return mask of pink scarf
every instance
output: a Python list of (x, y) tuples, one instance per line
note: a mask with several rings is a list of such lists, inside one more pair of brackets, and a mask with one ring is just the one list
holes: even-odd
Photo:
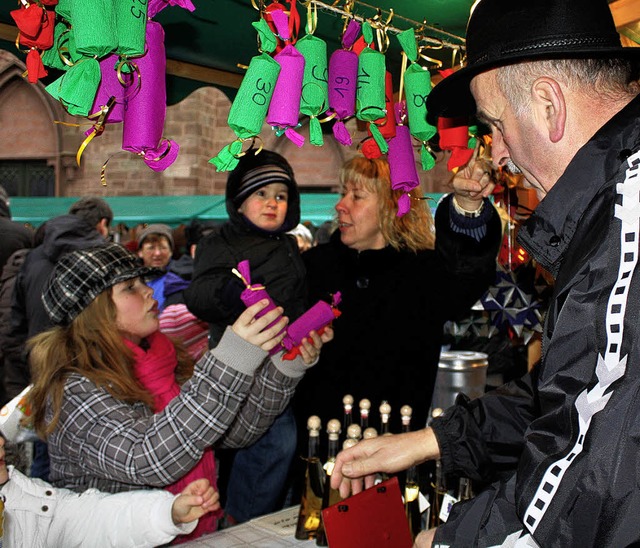
[[(135, 359), (134, 372), (141, 385), (154, 395), (154, 414), (165, 408), (170, 401), (180, 393), (180, 388), (175, 378), (175, 370), (177, 363), (175, 347), (169, 338), (159, 331), (146, 338), (150, 346), (147, 351), (125, 338), (124, 343), (132, 350)], [(164, 489), (178, 495), (192, 481), (204, 477), (209, 479), (213, 487), (217, 489), (215, 460), (213, 450), (208, 447), (199, 462), (185, 475), (174, 483)], [(201, 517), (197, 527), (191, 534), (178, 537), (173, 544), (183, 543), (217, 530), (217, 519), (222, 513), (207, 513)]]

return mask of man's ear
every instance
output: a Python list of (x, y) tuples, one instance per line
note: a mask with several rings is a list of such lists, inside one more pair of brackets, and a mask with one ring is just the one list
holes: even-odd
[(559, 83), (554, 79), (547, 77), (540, 77), (533, 83), (532, 90), (532, 105), (536, 113), (536, 118), (544, 124), (548, 133), (551, 142), (556, 143), (560, 141), (564, 136), (567, 116), (567, 110), (564, 93)]
[(102, 218), (99, 222), (96, 227), (97, 231), (101, 234), (106, 238), (109, 236), (109, 226), (108, 221), (106, 218)]

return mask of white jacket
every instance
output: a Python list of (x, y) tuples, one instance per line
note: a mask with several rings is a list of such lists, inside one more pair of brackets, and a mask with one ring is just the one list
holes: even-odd
[(178, 526), (174, 525), (171, 515), (172, 503), (176, 496), (164, 490), (129, 491), (116, 494), (110, 494), (91, 489), (81, 493), (54, 487), (44, 481), (26, 476), (9, 466), (9, 481), (0, 488), (0, 492), (5, 498), (3, 547), (8, 548), (29, 547), (33, 548), (50, 547), (150, 547), (169, 543), (176, 535), (191, 533), (198, 521)]

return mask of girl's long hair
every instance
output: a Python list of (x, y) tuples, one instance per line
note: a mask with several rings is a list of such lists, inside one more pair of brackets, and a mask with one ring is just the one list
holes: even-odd
[(414, 252), (427, 249), (435, 249), (435, 237), (433, 220), (429, 206), (419, 187), (410, 191), (411, 209), (405, 215), (398, 217), (398, 200), (405, 192), (392, 189), (388, 160), (380, 158), (373, 159), (357, 156), (346, 162), (342, 167), (340, 173), (340, 180), (343, 187), (348, 183), (354, 184), (378, 195), (379, 199), (379, 210), (380, 228), (386, 242), (397, 250), (405, 249)]
[[(46, 437), (54, 430), (60, 417), (65, 383), (70, 374), (77, 373), (89, 379), (97, 386), (105, 389), (115, 398), (128, 403), (142, 402), (153, 409), (153, 395), (141, 386), (134, 375), (134, 355), (124, 343), (122, 335), (116, 327), (116, 308), (111, 297), (111, 289), (106, 289), (66, 327), (55, 327), (32, 338), (29, 343), (33, 387), (29, 393), (29, 402), (31, 406), (32, 422), (39, 436)], [(185, 350), (177, 345), (176, 379), (182, 384), (193, 374), (193, 361)], [(51, 420), (47, 422), (46, 415), (48, 405), (52, 413)]]

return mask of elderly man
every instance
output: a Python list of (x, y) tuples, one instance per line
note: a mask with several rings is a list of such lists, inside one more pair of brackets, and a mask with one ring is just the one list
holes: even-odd
[[(628, 546), (640, 543), (640, 489), (638, 479), (640, 448), (640, 322), (640, 269), (638, 265), (640, 225), (640, 89), (636, 80), (640, 48), (622, 48), (606, 0), (479, 0), (474, 6), (467, 30), (468, 65), (436, 85), (426, 104), (431, 115), (455, 116), (473, 113), (491, 129), (493, 163), (523, 173), (526, 181), (537, 189), (541, 202), (519, 233), (520, 244), (557, 280), (543, 335), (541, 363), (527, 376), (472, 402), (463, 397), (429, 428), (417, 432), (363, 442), (339, 455), (331, 482), (345, 494), (371, 482), (372, 471), (394, 472), (425, 460), (440, 458), (446, 471), (488, 480), (494, 470), (501, 470), (501, 479), (470, 501), (455, 505), (446, 523), (417, 537), (416, 546)], [(456, 177), (453, 185), (469, 193), (464, 209), (474, 210), (480, 184), (464, 172)]]

